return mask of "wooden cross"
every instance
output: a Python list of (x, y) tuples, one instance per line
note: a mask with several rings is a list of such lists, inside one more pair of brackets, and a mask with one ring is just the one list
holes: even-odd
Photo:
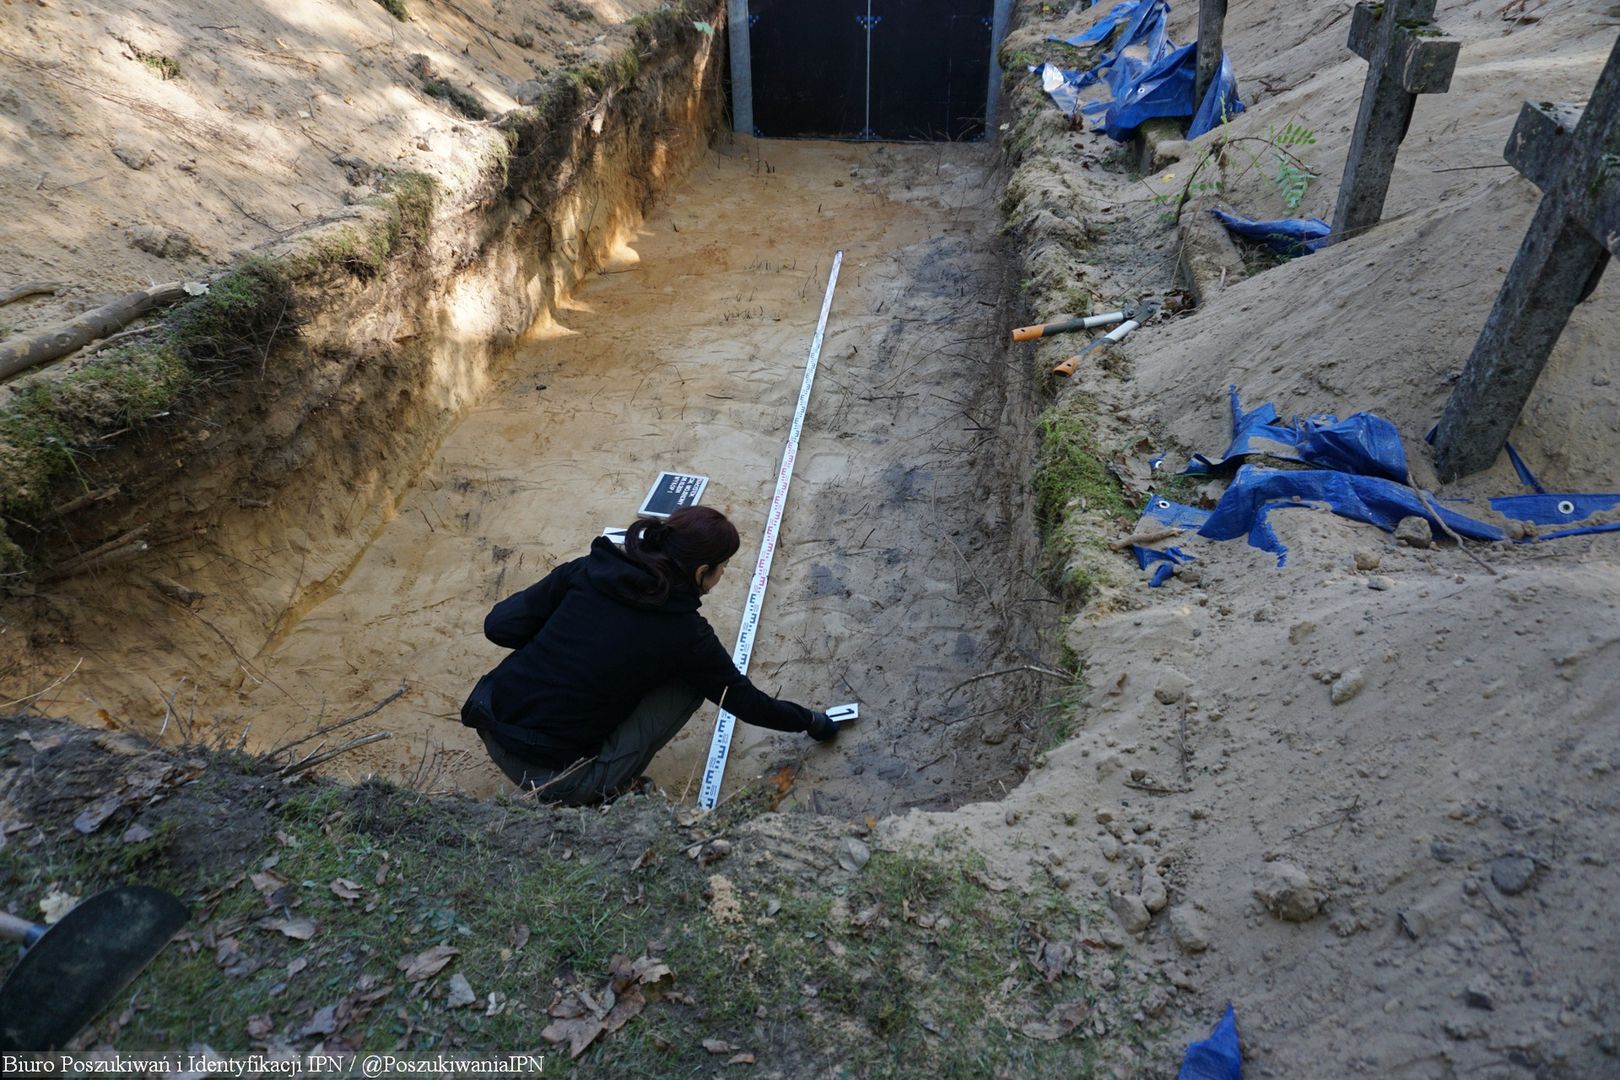
[(1372, 226), (1380, 220), (1399, 147), (1409, 127), (1418, 94), (1447, 92), (1461, 43), (1447, 36), (1432, 21), (1437, 0), (1388, 0), (1380, 5), (1361, 1), (1354, 9), (1348, 47), (1368, 61), (1369, 67), (1353, 137), (1341, 182), (1330, 242), (1335, 242)]
[(1620, 250), (1620, 42), (1616, 42), (1585, 110), (1573, 105), (1525, 102), (1503, 155), (1515, 168), (1543, 190), (1542, 200), (1440, 421), (1434, 440), (1439, 479), (1446, 481), (1490, 467), (1502, 449), (1571, 313), (1595, 288), (1612, 254)]
[(1200, 0), (1193, 105), (1195, 111), (1201, 106), (1209, 88), (1218, 75), (1222, 51), (1223, 26), (1227, 8), (1227, 0)]

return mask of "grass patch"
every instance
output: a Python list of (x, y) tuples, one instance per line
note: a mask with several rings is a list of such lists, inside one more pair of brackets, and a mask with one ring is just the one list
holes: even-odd
[[(92, 750), (95, 733), (78, 731), (47, 751), (5, 737), (13, 721), (0, 721), (0, 771), (15, 809), (32, 824), (0, 850), (0, 905), (30, 915), (51, 889), (82, 897), (132, 879), (180, 894), (193, 913), (186, 929), (97, 1023), (93, 1037), (126, 1048), (180, 1048), (205, 1039), (217, 1051), (241, 1053), (266, 1047), (386, 1050), (540, 1050), (568, 1072), (566, 1053), (540, 1039), (558, 995), (577, 985), (600, 989), (615, 955), (661, 957), (674, 973), (673, 991), (572, 1063), (584, 1077), (708, 1075), (723, 1062), (703, 1047), (704, 1039), (728, 1041), (785, 1075), (940, 1076), (1094, 1076), (1117, 1038), (1139, 1049), (1153, 1035), (1130, 1021), (1135, 990), (1102, 991), (1092, 977), (1120, 961), (1088, 940), (1103, 914), (1082, 909), (1055, 887), (993, 888), (982, 860), (964, 851), (875, 852), (862, 872), (802, 876), (774, 858), (777, 842), (740, 826), (766, 809), (763, 798), (738, 798), (686, 829), (660, 800), (631, 799), (602, 813), (430, 798), (374, 781), (351, 789), (315, 781), (290, 790), (250, 758), (194, 754), (155, 801), (133, 800), (90, 837), (72, 830), (75, 814), (153, 762)], [(1106, 1019), (1108, 1040), (1077, 1031), (1048, 1041), (1025, 1031), (1060, 1005)], [(398, 962), (440, 944), (460, 950), (442, 973), (408, 982)], [(704, 900), (705, 881), (725, 874), (738, 904), (735, 918), (719, 921)], [(1072, 942), (1073, 957), (1049, 978), (1034, 963), (1046, 942)], [(729, 835), (732, 854), (707, 866), (687, 856), (695, 842)], [(455, 1008), (446, 998), (455, 974), (469, 982), (477, 1003)], [(807, 816), (794, 833), (831, 840), (828, 823)], [(153, 835), (126, 845), (121, 836), (136, 819)], [(280, 931), (289, 918), (303, 923), (302, 939)]]
[(144, 50), (120, 38), (133, 55), (133, 57), (165, 81), (181, 77), (181, 68), (179, 62), (169, 56)]
[(1072, 395), (1067, 402), (1048, 411), (1039, 420), (1040, 449), (1034, 484), (1036, 520), (1044, 538), (1050, 537), (1063, 523), (1071, 509), (1080, 508), (1099, 511), (1115, 517), (1129, 516), (1130, 508), (1117, 481), (1100, 456), (1094, 434), (1080, 414), (1081, 399)]
[(607, 76), (602, 67), (594, 64), (582, 67), (572, 67), (563, 69), (562, 74), (570, 80), (583, 92), (590, 94), (599, 94), (607, 87)]
[(408, 20), (408, 11), (404, 0), (375, 0), (378, 4), (399, 21), (403, 22)]
[(487, 119), (489, 114), (482, 100), (474, 93), (453, 83), (435, 69), (424, 54), (416, 54), (410, 59), (409, 70), (418, 80), (419, 87), (427, 96), (447, 102), (465, 117), (477, 120)]
[(386, 210), (382, 220), (350, 223), (317, 234), (292, 260), (301, 274), (336, 268), (362, 278), (371, 278), (382, 272), (390, 260), (418, 243), (430, 227), (438, 193), (438, 182), (431, 176), (416, 171), (393, 174), (387, 182), (385, 193), (372, 202)]

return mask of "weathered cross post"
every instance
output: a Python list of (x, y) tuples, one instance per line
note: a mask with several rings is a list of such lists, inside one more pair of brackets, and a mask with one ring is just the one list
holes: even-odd
[(1342, 178), (1330, 242), (1336, 242), (1379, 222), (1399, 148), (1409, 126), (1418, 94), (1447, 92), (1461, 43), (1446, 36), (1432, 21), (1437, 0), (1390, 0), (1378, 5), (1363, 0), (1354, 9), (1348, 47), (1368, 61), (1369, 68), (1353, 137)]
[(1620, 44), (1617, 40), (1584, 111), (1573, 105), (1524, 103), (1503, 156), (1543, 191), (1542, 200), (1440, 421), (1435, 438), (1435, 458), (1442, 482), (1490, 467), (1502, 449), (1571, 313), (1595, 288), (1612, 254), (1620, 252)]
[(1214, 82), (1219, 70), (1223, 45), (1223, 29), (1228, 0), (1200, 0), (1193, 106), (1195, 111), (1204, 100), (1210, 85)]

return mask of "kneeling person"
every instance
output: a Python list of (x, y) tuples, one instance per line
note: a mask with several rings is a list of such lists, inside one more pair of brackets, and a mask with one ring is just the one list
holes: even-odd
[(552, 802), (592, 804), (633, 788), (652, 759), (707, 698), (746, 723), (786, 732), (804, 732), (823, 742), (836, 736), (838, 726), (823, 713), (765, 695), (739, 672), (699, 609), (702, 596), (714, 588), (740, 544), (737, 530), (723, 514), (708, 507), (686, 507), (664, 522), (639, 518), (626, 533), (623, 551), (604, 536), (594, 540), (588, 555), (559, 566), (539, 582), (497, 604), (485, 619), (484, 632), (491, 641), (514, 651), (478, 682), (462, 709), (462, 723), (477, 729), (493, 760), (513, 781)]

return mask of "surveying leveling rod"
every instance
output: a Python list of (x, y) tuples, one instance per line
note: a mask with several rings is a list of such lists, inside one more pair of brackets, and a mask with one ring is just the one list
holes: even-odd
[[(774, 492), (733, 655), (733, 661), (740, 672), (746, 674), (762, 607), (798, 447), (843, 254), (840, 250), (835, 254), (816, 330), (810, 348), (797, 405), (783, 454)], [(697, 802), (703, 809), (712, 809), (717, 803), (736, 718), (722, 707), (718, 714)]]

